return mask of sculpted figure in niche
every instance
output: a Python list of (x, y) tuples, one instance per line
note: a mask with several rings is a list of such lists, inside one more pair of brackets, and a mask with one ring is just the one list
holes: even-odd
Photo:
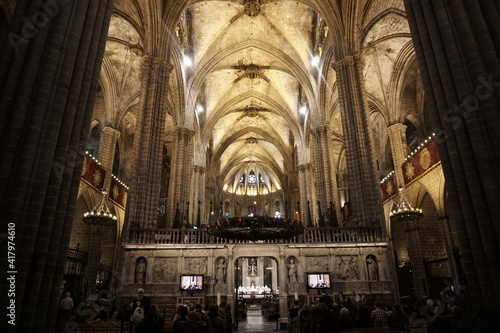
[(294, 283), (297, 282), (297, 266), (293, 257), (289, 259), (288, 270), (289, 281), (290, 283)]
[(135, 282), (144, 284), (146, 281), (146, 270), (147, 266), (146, 262), (144, 258), (139, 258), (137, 261), (136, 269), (135, 274)]
[(378, 267), (376, 259), (376, 257), (372, 255), (369, 255), (366, 260), (367, 269), (368, 275), (368, 280), (378, 280)]
[(216, 275), (217, 283), (225, 283), (226, 277), (226, 265), (225, 260), (224, 258), (220, 258), (217, 263), (216, 270)]

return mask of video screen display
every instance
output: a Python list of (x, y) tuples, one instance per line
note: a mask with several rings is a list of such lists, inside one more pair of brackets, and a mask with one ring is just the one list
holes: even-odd
[(203, 275), (182, 275), (180, 278), (180, 290), (183, 291), (202, 291), (203, 289)]
[(307, 285), (309, 289), (330, 289), (331, 287), (330, 274), (328, 273), (308, 273), (307, 276)]

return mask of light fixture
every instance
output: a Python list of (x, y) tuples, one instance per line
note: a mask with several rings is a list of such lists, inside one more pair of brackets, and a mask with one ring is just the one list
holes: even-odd
[(403, 188), (401, 185), (399, 188), (399, 201), (396, 206), (396, 209), (390, 212), (390, 220), (393, 222), (403, 222), (417, 220), (424, 216), (421, 208), (413, 208), (405, 197), (403, 193)]
[(87, 224), (96, 225), (112, 225), (117, 221), (117, 216), (112, 214), (111, 213), (106, 203), (106, 196), (108, 192), (106, 188), (101, 190), (102, 195), (102, 199), (90, 212), (86, 212), (83, 217), (82, 221)]
[(193, 61), (192, 60), (189, 56), (185, 55), (184, 54), (183, 59), (184, 65), (187, 67), (191, 67), (193, 65)]
[(318, 66), (320, 62), (320, 59), (319, 55), (315, 55), (311, 60), (311, 65), (315, 67), (319, 67)]
[(301, 105), (303, 106), (300, 106), (299, 111), (301, 114), (305, 114), (307, 111), (307, 107), (305, 105)]
[(199, 104), (197, 104), (196, 109), (197, 112), (200, 113), (204, 111), (204, 109), (203, 105)]

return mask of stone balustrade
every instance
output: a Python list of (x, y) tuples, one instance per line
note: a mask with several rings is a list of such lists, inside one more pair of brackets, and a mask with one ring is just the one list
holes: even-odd
[[(303, 234), (289, 239), (276, 239), (257, 241), (257, 243), (287, 244), (300, 243), (306, 244), (321, 243), (363, 243), (386, 242), (388, 236), (382, 235), (381, 228), (359, 227), (330, 227), (328, 228), (307, 228)], [(129, 244), (229, 244), (235, 244), (254, 243), (253, 241), (247, 240), (240, 240), (220, 238), (210, 235), (203, 229), (182, 229), (158, 229), (154, 230), (144, 229), (136, 229), (131, 231)]]

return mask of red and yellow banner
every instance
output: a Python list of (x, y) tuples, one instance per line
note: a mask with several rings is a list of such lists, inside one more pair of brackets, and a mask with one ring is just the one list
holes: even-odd
[(84, 158), (84, 162), (81, 177), (82, 181), (83, 180), (91, 186), (95, 188), (99, 191), (101, 191), (103, 187), (106, 174), (106, 170), (94, 160), (86, 155)]
[(111, 182), (109, 196), (109, 198), (117, 204), (125, 208), (128, 194), (128, 191), (126, 187), (119, 180), (114, 177), (112, 177)]
[(393, 172), (392, 175), (388, 177), (386, 177), (384, 181), (381, 183), (380, 187), (381, 189), (383, 202), (384, 202), (390, 199), (398, 193), (398, 190), (396, 184), (395, 175)]
[(437, 145), (437, 142), (434, 140), (429, 142), (426, 146), (402, 165), (402, 169), (405, 186), (420, 177), (424, 174), (434, 166), (440, 162), (440, 158)]

